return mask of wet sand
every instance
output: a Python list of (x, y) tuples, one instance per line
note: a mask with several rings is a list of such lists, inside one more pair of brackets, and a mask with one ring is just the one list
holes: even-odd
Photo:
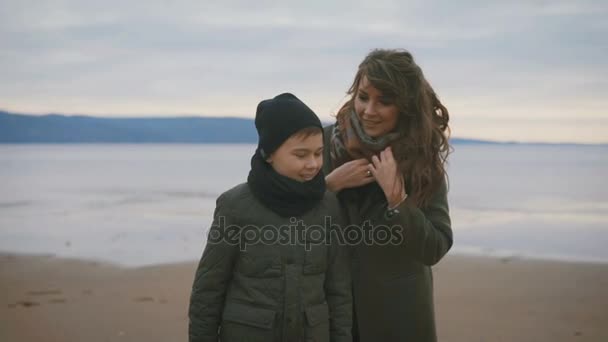
[[(187, 310), (191, 285), (196, 266), (195, 262), (136, 268), (127, 268), (91, 261), (64, 259), (47, 256), (0, 254), (0, 341), (12, 342), (43, 341), (187, 341)], [(591, 264), (459, 256), (450, 254), (434, 268), (437, 324), (440, 341), (608, 341), (608, 264)]]

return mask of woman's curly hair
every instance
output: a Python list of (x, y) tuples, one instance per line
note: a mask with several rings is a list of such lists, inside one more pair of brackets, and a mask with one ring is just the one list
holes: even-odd
[(342, 122), (354, 107), (354, 102), (360, 82), (364, 77), (385, 96), (391, 99), (399, 110), (399, 116), (395, 130), (400, 133), (400, 137), (390, 145), (406, 182), (409, 194), (416, 205), (422, 207), (427, 205), (432, 196), (447, 176), (445, 166), (451, 150), (449, 143), (450, 129), (448, 125), (449, 113), (446, 107), (442, 104), (410, 52), (403, 50), (376, 49), (369, 53), (359, 66), (356, 76), (348, 92), (350, 98), (337, 114), (337, 122)]

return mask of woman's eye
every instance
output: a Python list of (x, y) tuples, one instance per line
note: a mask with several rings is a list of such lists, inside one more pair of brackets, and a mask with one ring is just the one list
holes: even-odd
[(360, 95), (358, 96), (359, 100), (363, 101), (367, 101), (367, 96)]
[(393, 101), (390, 99), (380, 99), (380, 101), (379, 101), (382, 105), (389, 106), (393, 104)]

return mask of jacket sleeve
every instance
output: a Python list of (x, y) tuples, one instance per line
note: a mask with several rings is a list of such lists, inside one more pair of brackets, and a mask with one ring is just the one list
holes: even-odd
[(218, 342), (218, 330), (221, 320), (225, 297), (232, 275), (234, 261), (238, 253), (238, 245), (230, 244), (225, 236), (226, 228), (234, 221), (234, 216), (226, 207), (224, 198), (221, 196), (217, 199), (213, 222), (210, 228), (207, 243), (195, 274), (189, 305), (189, 342)]
[[(330, 315), (330, 334), (332, 342), (352, 342), (352, 328), (353, 320), (352, 315), (353, 311), (352, 306), (352, 286), (350, 266), (350, 257), (348, 247), (339, 243), (339, 239), (332, 238), (329, 253), (329, 260), (325, 283), (325, 289)], [(342, 216), (337, 216), (339, 225), (334, 229), (344, 229), (344, 223)], [(337, 206), (337, 212), (341, 209)]]
[(453, 235), (447, 197), (447, 183), (445, 178), (442, 183), (429, 202), (428, 206), (421, 208), (417, 208), (406, 200), (396, 208), (398, 212), (389, 217), (386, 203), (375, 210), (372, 216), (372, 224), (381, 224), (391, 227), (399, 227), (402, 235), (402, 244), (408, 253), (415, 259), (424, 264), (431, 266), (437, 263), (447, 254), (453, 243)]

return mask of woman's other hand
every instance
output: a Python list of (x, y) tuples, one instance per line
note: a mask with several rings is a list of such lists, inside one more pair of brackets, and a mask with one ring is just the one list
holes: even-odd
[(404, 180), (402, 175), (394, 158), (391, 147), (390, 146), (385, 149), (377, 156), (372, 156), (372, 164), (368, 164), (368, 168), (371, 172), (374, 178), (382, 189), (387, 199), (388, 204), (390, 208), (397, 206), (406, 196)]

